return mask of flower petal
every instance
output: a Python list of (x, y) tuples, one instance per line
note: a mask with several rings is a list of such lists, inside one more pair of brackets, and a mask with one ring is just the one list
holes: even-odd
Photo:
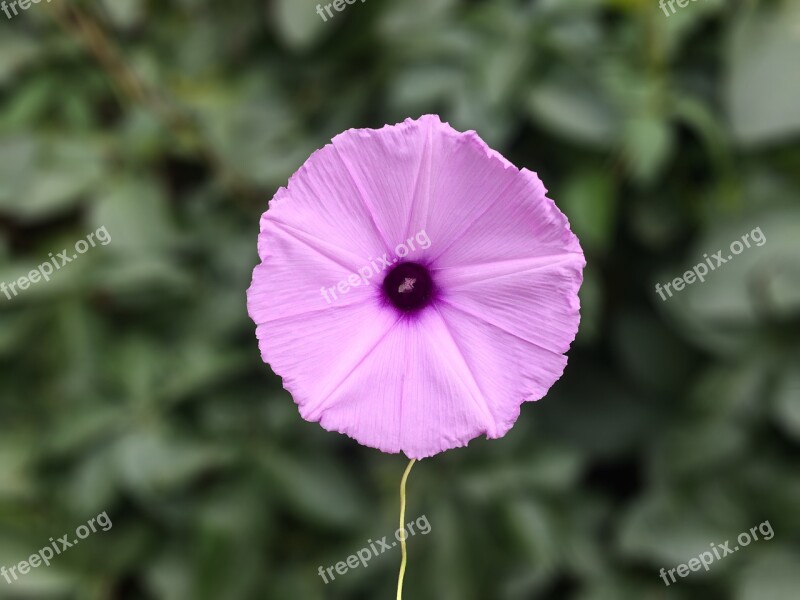
[(430, 201), (430, 182), (433, 165), (433, 147), (443, 132), (448, 133), (453, 130), (442, 124), (437, 116), (428, 115), (416, 120), (407, 119), (404, 123), (379, 129), (351, 129), (333, 138), (333, 144), (347, 173), (374, 219), (388, 250), (392, 250), (425, 227), (425, 222), (414, 218), (415, 214), (425, 215)]
[(321, 241), (316, 240), (266, 219), (263, 223), (264, 228), (259, 239), (263, 262), (254, 269), (252, 283), (247, 293), (248, 310), (251, 317), (257, 325), (285, 318), (375, 299), (380, 294), (378, 277), (360, 280), (357, 286), (347, 285), (345, 294), (337, 287), (340, 282), (345, 282), (355, 270), (356, 259)]
[[(520, 171), (512, 166), (504, 167), (499, 159), (485, 161), (493, 165), (495, 176), (486, 175), (495, 182), (483, 184), (483, 188), (490, 188), (480, 195), (477, 188), (473, 194), (462, 193), (460, 189), (451, 189), (440, 194), (442, 211), (448, 210), (453, 230), (457, 232), (448, 244), (442, 244), (435, 227), (430, 225), (427, 232), (436, 245), (432, 249), (432, 261), (436, 268), (477, 266), (484, 263), (517, 260), (548, 256), (557, 257), (567, 254), (583, 255), (576, 237), (570, 230), (567, 218), (546, 195), (546, 190), (536, 174), (524, 169)], [(472, 145), (481, 148), (483, 143), (477, 138)], [(501, 182), (506, 184), (500, 189)]]
[(336, 394), (353, 373), (388, 334), (399, 319), (396, 315), (383, 309), (373, 301), (333, 305), (322, 310), (268, 320), (257, 326), (257, 335), (263, 358), (283, 380), (284, 388), (290, 392), (305, 418), (316, 421), (329, 402), (330, 397)]
[[(270, 223), (304, 234), (309, 238), (324, 242), (345, 256), (358, 257), (354, 262), (356, 267), (369, 262), (369, 257), (376, 257), (389, 250), (377, 225), (373, 207), (365, 203), (362, 193), (349, 171), (340, 151), (331, 143), (314, 153), (290, 179), (287, 187), (280, 189), (270, 203), (269, 209), (262, 217), (262, 232)], [(260, 240), (259, 248), (263, 261), (264, 242)]]
[(437, 271), (436, 279), (443, 291), (439, 299), (448, 305), (530, 343), (556, 353), (565, 353), (576, 336), (580, 319), (578, 291), (582, 282), (582, 270), (586, 262), (581, 254), (566, 254), (556, 257), (523, 259), (497, 263), (487, 263), (478, 267), (461, 267)]
[(454, 340), (463, 355), (465, 364), (469, 365), (473, 378), (484, 392), (484, 400), (489, 407), (495, 420), (496, 430), (487, 437), (498, 438), (507, 433), (519, 416), (522, 402), (540, 400), (562, 374), (567, 362), (567, 356), (538, 345), (495, 325), (443, 302), (437, 309), (453, 335)]
[(323, 428), (347, 434), (362, 444), (388, 452), (404, 452), (409, 458), (424, 458), (445, 450), (466, 445), (468, 441), (483, 433), (495, 438), (499, 435), (494, 410), (490, 405), (482, 384), (473, 374), (470, 351), (462, 347), (438, 312), (432, 310), (421, 313), (418, 320), (400, 319), (331, 395), (312, 412), (302, 411), (305, 419), (319, 420)]

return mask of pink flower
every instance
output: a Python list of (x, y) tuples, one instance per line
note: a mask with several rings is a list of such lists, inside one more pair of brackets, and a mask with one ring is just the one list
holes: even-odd
[(578, 294), (585, 261), (579, 242), (535, 173), (514, 166), (472, 132), (460, 133), (431, 115), (378, 130), (351, 129), (335, 137), (331, 143), (313, 154), (276, 195), (262, 218), (258, 247), (261, 260), (247, 294), (249, 313), (256, 324), (262, 357), (282, 379), (304, 418), (385, 452), (403, 452), (410, 458), (423, 458), (465, 444), (476, 436), (503, 437), (518, 419), (522, 402), (540, 400), (563, 372), (580, 320)]

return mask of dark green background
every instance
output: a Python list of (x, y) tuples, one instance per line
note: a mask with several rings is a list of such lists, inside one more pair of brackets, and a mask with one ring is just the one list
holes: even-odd
[[(244, 301), (256, 255), (257, 219), (274, 193), (315, 149), (349, 127), (376, 127), (434, 111), (459, 130), (473, 129), (516, 164), (537, 171), (579, 235), (587, 255), (581, 329), (564, 376), (542, 402), (526, 405), (516, 426), (502, 441), (479, 440), (416, 465), (410, 479), (408, 518), (427, 515), (433, 531), (411, 539), (405, 598), (447, 600), (732, 598), (738, 600), (791, 600), (800, 590), (800, 143), (800, 5), (796, 2), (694, 1), (667, 18), (654, 0), (547, 0), (541, 1), (367, 0), (323, 23), (312, 0), (220, 2), (211, 0), (57, 2), (35, 4), (10, 21), (0, 12), (0, 281), (10, 282), (102, 225), (113, 239), (10, 301), (0, 295), (0, 565), (11, 566), (105, 510), (115, 524), (12, 586), (0, 579), (0, 599), (393, 599), (400, 552), (395, 550), (325, 586), (316, 568), (334, 564), (397, 527), (397, 484), (407, 461), (366, 448), (301, 420), (279, 381), (261, 361)], [(658, 574), (768, 519), (776, 534), (666, 588)], [(672, 279), (758, 226), (768, 239), (664, 303), (653, 286)]]

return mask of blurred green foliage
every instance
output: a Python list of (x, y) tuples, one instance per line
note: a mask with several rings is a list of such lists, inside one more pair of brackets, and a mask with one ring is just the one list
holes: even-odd
[[(791, 600), (800, 588), (800, 243), (800, 77), (800, 4), (793, 2), (698, 0), (666, 17), (654, 0), (374, 0), (356, 4), (326, 23), (315, 13), (316, 0), (214, 2), (210, 0), (66, 2), (34, 5), (10, 20), (0, 13), (0, 281), (10, 282), (103, 225), (113, 239), (11, 300), (0, 295), (0, 565), (11, 566), (105, 510), (115, 525), (15, 583), (0, 582), (0, 599), (393, 599), (399, 552), (389, 553), (325, 586), (316, 573), (395, 529), (397, 485), (406, 460), (372, 451), (301, 420), (279, 381), (260, 360), (244, 296), (255, 263), (258, 219), (270, 196), (314, 150), (348, 127), (374, 127), (435, 111), (459, 129), (474, 129), (516, 164), (537, 171), (581, 238), (588, 255), (581, 331), (565, 375), (546, 399), (524, 408), (517, 426), (501, 441), (480, 440), (417, 465), (409, 483), (409, 519), (426, 514), (433, 531), (411, 538), (406, 598), (458, 600), (705, 598)], [(775, 539), (761, 541), (666, 589), (658, 574), (766, 520), (774, 526)], [(768, 239), (665, 303), (653, 290), (758, 226)]]

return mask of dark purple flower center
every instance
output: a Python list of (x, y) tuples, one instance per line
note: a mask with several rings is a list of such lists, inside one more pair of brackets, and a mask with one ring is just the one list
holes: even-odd
[(422, 309), (432, 301), (434, 293), (434, 285), (429, 271), (425, 266), (412, 262), (404, 262), (395, 266), (386, 276), (383, 283), (383, 290), (386, 297), (397, 309), (406, 312), (413, 312)]

